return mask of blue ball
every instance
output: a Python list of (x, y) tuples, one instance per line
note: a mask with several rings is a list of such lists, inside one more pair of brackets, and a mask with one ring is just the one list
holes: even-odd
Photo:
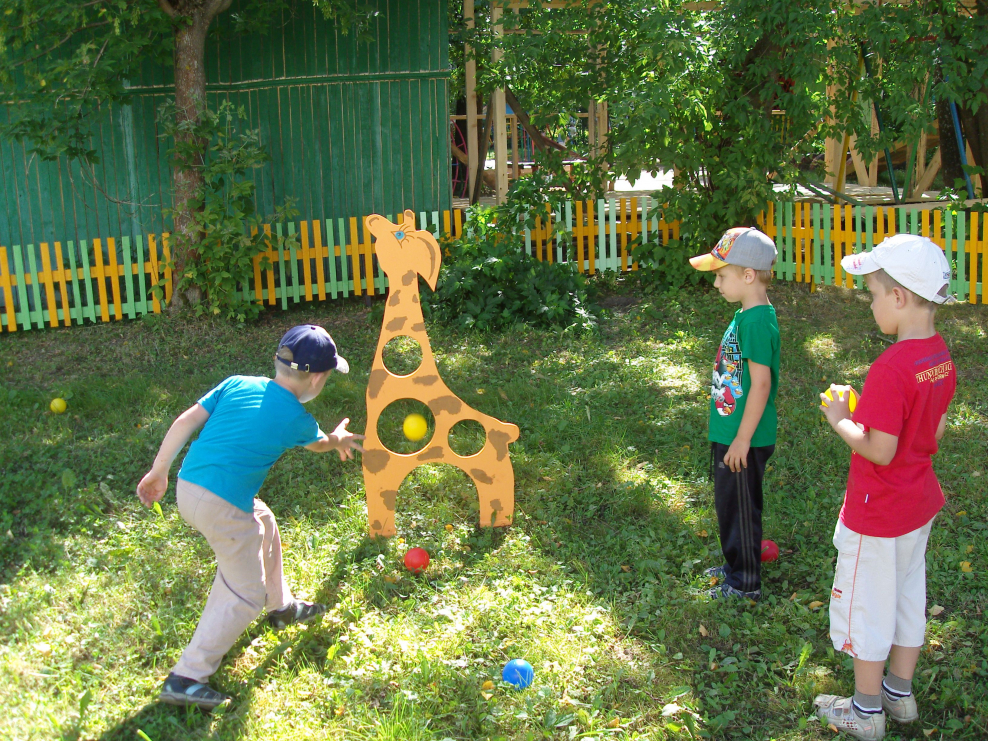
[(534, 680), (534, 670), (530, 663), (523, 659), (512, 659), (504, 667), (502, 671), (502, 680), (512, 685), (518, 689), (523, 689), (529, 686)]

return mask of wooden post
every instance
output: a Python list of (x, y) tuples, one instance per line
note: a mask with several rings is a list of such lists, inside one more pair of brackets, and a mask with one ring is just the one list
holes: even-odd
[(513, 150), (512, 156), (513, 172), (513, 178), (517, 180), (520, 176), (521, 171), (520, 160), (520, 148), (519, 123), (517, 115), (513, 113), (511, 117), (512, 142)]
[[(476, 61), (472, 58), (473, 50), (468, 43), (465, 47), (466, 130), (468, 169), (468, 183), (471, 189), (477, 179), (478, 163), (482, 154), (480, 150), (482, 146), (479, 142), (478, 131), (478, 112), (476, 86)], [(463, 11), (464, 19), (467, 29), (474, 29), (474, 0), (464, 0)]]
[[(495, 155), (495, 180), (496, 204), (505, 203), (508, 189), (508, 173), (507, 169), (508, 149), (506, 109), (504, 89), (498, 89), (493, 92), (489, 105), (493, 105), (493, 116)], [(492, 8), (492, 19), (495, 36), (502, 36), (503, 28), (500, 21), (503, 11), (500, 5), (495, 1)], [(495, 48), (492, 55), (493, 61), (498, 62), (504, 53), (500, 49)]]

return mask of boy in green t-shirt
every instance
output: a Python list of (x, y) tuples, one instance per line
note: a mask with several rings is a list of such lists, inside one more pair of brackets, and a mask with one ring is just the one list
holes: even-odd
[(713, 471), (715, 500), (724, 564), (705, 571), (720, 582), (708, 595), (712, 598), (736, 597), (757, 600), (761, 597), (762, 479), (767, 461), (775, 450), (777, 422), (775, 402), (779, 375), (780, 341), (775, 310), (767, 298), (766, 287), (770, 283), (777, 250), (769, 237), (755, 228), (734, 228), (727, 231), (710, 253), (691, 258), (693, 268), (716, 273), (715, 286), (726, 301), (741, 304), (721, 341), (714, 365), (711, 390), (709, 434)]

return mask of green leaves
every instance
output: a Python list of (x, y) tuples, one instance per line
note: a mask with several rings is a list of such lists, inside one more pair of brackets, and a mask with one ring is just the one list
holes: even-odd
[(191, 213), (196, 228), (189, 234), (173, 234), (179, 251), (191, 253), (196, 258), (187, 261), (175, 289), (178, 293), (196, 288), (202, 299), (194, 307), (197, 315), (209, 315), (240, 322), (256, 318), (262, 308), (242, 291), (253, 271), (255, 257), (268, 250), (288, 249), (297, 244), (294, 236), (281, 234), (281, 224), (292, 220), (298, 213), (291, 201), (287, 201), (268, 218), (278, 226), (271, 235), (257, 212), (254, 200), (256, 186), (249, 172), (262, 166), (271, 158), (260, 143), (258, 131), (239, 130), (238, 123), (246, 118), (246, 113), (225, 100), (215, 112), (204, 108), (198, 119), (177, 120), (174, 103), (164, 104), (159, 114), (163, 135), (174, 138), (175, 144), (169, 152), (177, 168), (201, 170), (204, 185), (185, 205)]

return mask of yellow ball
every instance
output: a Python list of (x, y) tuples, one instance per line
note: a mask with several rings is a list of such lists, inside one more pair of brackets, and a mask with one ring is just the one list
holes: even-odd
[[(849, 389), (848, 392), (849, 396), (848, 399), (848, 403), (849, 411), (853, 413), (855, 410), (857, 402), (857, 397), (853, 389)], [(833, 401), (833, 397), (830, 389), (828, 388), (824, 393), (827, 398)], [(828, 406), (825, 403), (824, 406)]]
[(67, 404), (65, 400), (61, 398), (54, 398), (50, 403), (50, 409), (53, 413), (58, 414), (64, 413), (67, 408)]
[(424, 416), (420, 414), (414, 413), (406, 416), (403, 425), (403, 432), (406, 438), (411, 441), (419, 441), (427, 434), (428, 428), (428, 423)]

